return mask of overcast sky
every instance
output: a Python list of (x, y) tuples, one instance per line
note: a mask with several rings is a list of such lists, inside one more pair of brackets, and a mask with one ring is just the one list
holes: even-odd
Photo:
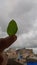
[(2, 31), (6, 31), (7, 26), (9, 21), (13, 19), (17, 22), (18, 28), (17, 36), (18, 35), (23, 34), (17, 38), (19, 38), (20, 39), (18, 40), (23, 39), (23, 42), (19, 41), (21, 42), (16, 41), (17, 44), (13, 45), (14, 46), (19, 47), (17, 46), (22, 47), (33, 47), (37, 48), (37, 0), (0, 0), (0, 33)]

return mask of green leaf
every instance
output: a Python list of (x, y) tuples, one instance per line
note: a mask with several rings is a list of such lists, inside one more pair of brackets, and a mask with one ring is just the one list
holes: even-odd
[(14, 20), (11, 20), (8, 25), (7, 30), (8, 35), (15, 35), (16, 34), (18, 29), (17, 24)]

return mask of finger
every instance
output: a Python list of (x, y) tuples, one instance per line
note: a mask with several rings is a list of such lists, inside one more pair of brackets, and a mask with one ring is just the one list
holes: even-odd
[(11, 35), (13, 36), (9, 36), (5, 38), (1, 38), (0, 41), (0, 51), (2, 51), (7, 48), (16, 41), (17, 37), (16, 35)]

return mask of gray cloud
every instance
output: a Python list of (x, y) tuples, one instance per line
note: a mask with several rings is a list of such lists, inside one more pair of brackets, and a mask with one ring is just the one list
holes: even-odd
[[(18, 41), (16, 41), (16, 44), (13, 45), (16, 48), (16, 47), (37, 47), (37, 0), (3, 0), (4, 1), (0, 0), (0, 26), (2, 28), (2, 31), (6, 32), (6, 27), (7, 27), (8, 23), (11, 19), (15, 19), (17, 23), (18, 26), (18, 31), (17, 34), (19, 36), (18, 38), (19, 38), (19, 40)], [(20, 39), (22, 39), (22, 43)], [(23, 39), (22, 36), (23, 36)], [(26, 37), (24, 38), (24, 37)], [(19, 43), (17, 44), (17, 43)], [(22, 34), (22, 35), (21, 35)], [(20, 35), (20, 36), (19, 35)]]

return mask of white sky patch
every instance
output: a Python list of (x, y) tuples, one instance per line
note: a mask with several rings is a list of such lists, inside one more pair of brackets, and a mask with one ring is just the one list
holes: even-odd
[[(37, 46), (36, 42), (34, 41), (37, 41), (37, 39), (35, 39), (37, 35), (35, 30), (35, 32), (33, 31), (28, 32), (30, 33), (20, 35), (17, 39), (12, 46), (13, 48), (13, 46), (17, 48), (17, 47), (19, 48), (22, 47), (20, 48), (24, 47), (26, 48), (30, 47), (34, 47)], [(31, 43), (31, 41), (32, 41), (32, 42)], [(34, 46), (34, 45), (35, 45), (36, 46)]]
[(36, 32), (37, 30), (37, 19), (34, 20), (33, 28)]
[(0, 26), (0, 38), (4, 38), (8, 36), (7, 32), (2, 32), (2, 28)]
[(0, 35), (2, 32), (2, 30), (0, 26)]

